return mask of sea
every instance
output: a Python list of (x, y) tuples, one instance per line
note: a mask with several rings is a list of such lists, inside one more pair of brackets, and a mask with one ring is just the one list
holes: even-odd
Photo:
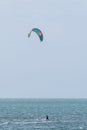
[[(0, 99), (0, 130), (87, 130), (87, 99)], [(46, 120), (46, 115), (48, 115), (48, 120)]]

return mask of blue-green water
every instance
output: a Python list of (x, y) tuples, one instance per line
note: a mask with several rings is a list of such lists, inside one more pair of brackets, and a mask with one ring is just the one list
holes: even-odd
[[(0, 130), (87, 130), (87, 99), (0, 99)], [(47, 115), (49, 116), (49, 120), (46, 120), (45, 117)]]

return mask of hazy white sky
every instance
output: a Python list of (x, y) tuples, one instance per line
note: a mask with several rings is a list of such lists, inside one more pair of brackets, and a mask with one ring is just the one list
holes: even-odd
[[(3, 98), (9, 97), (18, 98), (87, 98), (87, 0), (42, 0), (44, 1), (38, 0), (0, 0), (0, 97)], [(37, 27), (41, 29), (44, 35), (44, 40), (42, 44), (34, 32), (31, 36), (28, 40), (27, 34), (33, 27)]]

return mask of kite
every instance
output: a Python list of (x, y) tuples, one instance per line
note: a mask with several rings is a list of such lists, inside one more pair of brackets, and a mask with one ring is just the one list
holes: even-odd
[(32, 32), (35, 32), (38, 36), (41, 42), (42, 40), (43, 42), (43, 34), (40, 29), (37, 28), (33, 28), (30, 32), (29, 34), (28, 32), (28, 37), (30, 37)]

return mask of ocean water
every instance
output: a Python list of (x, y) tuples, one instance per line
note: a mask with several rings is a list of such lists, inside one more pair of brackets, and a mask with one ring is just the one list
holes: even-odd
[[(87, 99), (0, 99), (0, 130), (87, 130)], [(49, 116), (49, 120), (46, 120), (45, 118), (47, 114)]]

